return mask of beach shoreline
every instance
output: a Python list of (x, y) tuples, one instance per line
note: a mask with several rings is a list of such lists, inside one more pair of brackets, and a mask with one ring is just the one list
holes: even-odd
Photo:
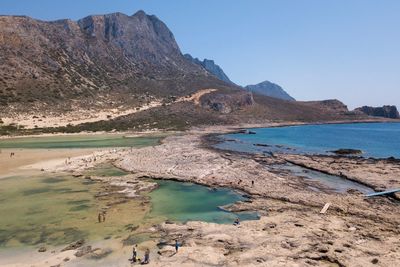
[[(229, 133), (248, 127), (248, 124), (234, 127), (218, 127), (196, 128), (186, 132), (166, 137), (156, 146), (131, 149), (121, 148), (97, 154), (97, 162), (87, 162), (87, 156), (71, 157), (71, 164), (50, 164), (44, 168), (46, 172), (70, 172), (74, 175), (81, 175), (84, 170), (103, 162), (111, 163), (120, 168), (131, 173), (133, 179), (168, 179), (178, 181), (195, 183), (211, 187), (226, 187), (243, 192), (250, 197), (249, 201), (234, 204), (226, 208), (231, 211), (257, 211), (262, 216), (259, 221), (242, 222), (240, 227), (200, 222), (192, 222), (184, 224), (174, 223), (162, 223), (156, 228), (162, 239), (169, 244), (176, 238), (183, 240), (181, 253), (173, 256), (173, 248), (167, 245), (160, 248), (154, 248), (154, 252), (159, 254), (149, 266), (187, 266), (208, 265), (251, 266), (263, 263), (275, 266), (301, 266), (305, 265), (324, 266), (356, 266), (361, 263), (365, 266), (372, 266), (375, 259), (387, 266), (400, 260), (400, 254), (395, 236), (399, 234), (398, 222), (399, 205), (386, 198), (366, 199), (358, 192), (349, 192), (345, 194), (332, 193), (324, 190), (317, 192), (309, 189), (310, 182), (300, 178), (271, 172), (268, 166), (287, 159), (283, 158), (272, 159), (258, 155), (246, 155), (213, 149), (207, 141), (207, 136)], [(332, 203), (326, 214), (318, 213), (326, 203)], [(72, 261), (67, 264), (60, 262), (61, 266), (75, 266)], [(391, 171), (396, 166), (382, 166)], [(377, 187), (370, 181), (366, 180), (373, 187)], [(77, 267), (80, 259), (75, 260)], [(266, 234), (269, 242), (265, 243)], [(368, 172), (375, 171), (367, 168)], [(331, 233), (327, 237), (324, 233)], [(206, 251), (207, 258), (203, 257)]]

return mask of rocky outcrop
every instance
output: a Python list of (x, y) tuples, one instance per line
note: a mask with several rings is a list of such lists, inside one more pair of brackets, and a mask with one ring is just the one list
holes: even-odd
[(396, 106), (392, 106), (386, 105), (382, 107), (375, 107), (365, 106), (358, 108), (355, 109), (355, 111), (361, 112), (369, 116), (381, 117), (388, 118), (396, 119), (400, 119), (400, 115), (398, 110)]
[(212, 94), (205, 97), (202, 101), (202, 106), (218, 112), (227, 114), (237, 110), (243, 109), (247, 107), (251, 106), (255, 104), (252, 94), (247, 92), (241, 92), (234, 94)]
[(267, 81), (265, 81), (255, 85), (249, 85), (245, 87), (247, 90), (257, 94), (259, 94), (276, 98), (286, 100), (294, 101), (295, 99), (288, 94), (282, 87), (274, 83)]
[(234, 84), (233, 83), (225, 73), (219, 65), (215, 64), (214, 60), (205, 59), (202, 61), (197, 58), (193, 58), (190, 54), (185, 54), (184, 56), (190, 61), (202, 67), (210, 73), (212, 74), (219, 79), (226, 82), (230, 83)]
[(348, 107), (342, 102), (336, 99), (331, 99), (329, 100), (317, 101), (315, 101), (301, 102), (306, 105), (316, 107), (326, 112), (329, 112), (337, 114), (348, 114), (349, 112)]

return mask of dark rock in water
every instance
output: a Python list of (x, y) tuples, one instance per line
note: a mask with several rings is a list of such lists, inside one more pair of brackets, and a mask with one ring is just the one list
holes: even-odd
[(138, 244), (143, 242), (147, 240), (149, 240), (149, 234), (147, 233), (143, 233), (139, 234), (134, 234), (130, 235), (126, 238), (122, 240), (123, 245), (126, 246), (130, 246)]
[(334, 154), (341, 155), (356, 155), (364, 153), (360, 150), (356, 149), (337, 149), (339, 150), (329, 151), (328, 152), (336, 153)]
[(85, 241), (86, 240), (83, 239), (79, 240), (69, 245), (63, 249), (61, 251), (74, 250), (83, 246), (85, 242)]
[(168, 245), (168, 241), (166, 240), (161, 240), (157, 243), (157, 247), (160, 249)]
[(392, 106), (386, 105), (382, 107), (375, 107), (365, 106), (358, 108), (355, 109), (355, 111), (361, 112), (369, 116), (381, 117), (388, 118), (396, 119), (400, 119), (400, 115), (398, 110), (396, 106)]
[(263, 144), (253, 144), (255, 146), (259, 146), (268, 147), (271, 145)]

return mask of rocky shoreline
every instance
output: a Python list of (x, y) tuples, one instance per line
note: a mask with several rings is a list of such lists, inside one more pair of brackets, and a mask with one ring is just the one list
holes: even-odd
[[(133, 194), (128, 190), (150, 178), (157, 179), (168, 179), (195, 183), (212, 187), (228, 187), (245, 193), (250, 199), (246, 201), (239, 202), (225, 208), (232, 211), (257, 211), (261, 220), (241, 222), (240, 226), (224, 225), (201, 222), (189, 222), (185, 224), (166, 222), (156, 226), (153, 230), (160, 236), (159, 246), (153, 248), (153, 260), (149, 266), (396, 266), (400, 259), (399, 222), (400, 204), (386, 197), (368, 199), (355, 190), (350, 190), (344, 194), (335, 193), (320, 187), (317, 191), (310, 188), (310, 181), (288, 174), (274, 171), (270, 166), (288, 161), (325, 172), (352, 178), (377, 190), (397, 185), (396, 176), (400, 170), (398, 161), (376, 161), (339, 157), (288, 155), (279, 155), (275, 157), (220, 151), (210, 147), (209, 136), (218, 133), (232, 131), (232, 129), (211, 128), (193, 130), (184, 134), (166, 137), (160, 145), (135, 149), (117, 149), (96, 153), (96, 161), (91, 160), (93, 155), (71, 159), (72, 164), (48, 166), (45, 171), (69, 171), (77, 176), (82, 175), (83, 171), (100, 163), (111, 162), (116, 166), (132, 174), (122, 178), (108, 177), (92, 177), (110, 185), (121, 186), (120, 193)], [(176, 255), (172, 244), (176, 238), (181, 242), (182, 246)], [(322, 215), (320, 211), (326, 203), (330, 203), (329, 209)], [(74, 266), (71, 261), (68, 266)]]
[[(202, 138), (206, 133), (192, 133), (181, 136), (167, 137), (160, 146), (140, 149), (116, 161), (116, 165), (139, 176), (194, 182), (209, 186), (222, 186), (244, 191), (251, 197), (251, 201), (234, 205), (232, 210), (247, 210), (258, 211), (262, 218), (255, 222), (246, 222), (241, 225), (244, 231), (238, 230), (229, 225), (214, 225), (206, 223), (193, 223), (197, 226), (183, 225), (161, 225), (162, 230), (173, 239), (178, 234), (183, 235), (185, 241), (182, 250), (187, 252), (186, 256), (174, 256), (174, 260), (162, 255), (159, 259), (163, 266), (172, 260), (174, 264), (211, 265), (244, 266), (260, 265), (283, 266), (302, 266), (307, 265), (328, 266), (333, 263), (339, 266), (372, 266), (377, 261), (383, 265), (391, 266), (400, 259), (397, 236), (400, 232), (398, 221), (399, 205), (386, 198), (366, 199), (359, 192), (349, 192), (345, 194), (337, 194), (326, 192), (316, 192), (307, 188), (303, 180), (296, 177), (284, 176), (268, 171), (268, 165), (284, 159), (273, 159), (259, 155), (246, 157), (233, 153), (221, 153), (207, 147)], [(332, 203), (326, 214), (320, 215), (319, 210), (327, 203)], [(242, 237), (252, 241), (243, 247)], [(214, 232), (209, 236), (204, 233), (213, 228)], [(214, 237), (221, 233), (225, 233), (223, 238)], [(265, 229), (275, 229), (265, 233)], [(203, 251), (208, 251), (205, 259)], [(276, 226), (268, 228), (271, 223)], [(366, 185), (371, 181), (365, 180)]]

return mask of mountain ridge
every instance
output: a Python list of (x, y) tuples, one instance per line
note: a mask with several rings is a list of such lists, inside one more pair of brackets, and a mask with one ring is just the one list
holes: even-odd
[(229, 83), (234, 84), (219, 65), (216, 64), (214, 60), (207, 59), (205, 58), (202, 62), (199, 58), (195, 58), (190, 55), (190, 54), (187, 53), (183, 55), (190, 61), (202, 67), (209, 72), (221, 80), (226, 82)]
[[(76, 21), (66, 19), (48, 22), (25, 17), (4, 16), (0, 17), (0, 78), (0, 110), (6, 106), (17, 111), (24, 109), (24, 104), (28, 103), (39, 109), (48, 108), (56, 103), (67, 110), (72, 108), (72, 101), (101, 106), (104, 99), (109, 99), (107, 106), (112, 102), (127, 101), (126, 94), (130, 94), (129, 104), (140, 104), (138, 99), (144, 94), (151, 94), (153, 98), (163, 98), (173, 95), (181, 96), (192, 93), (204, 87), (226, 88), (230, 86), (220, 81), (203, 69), (184, 58), (172, 33), (165, 24), (155, 16), (150, 16), (140, 11), (131, 16), (120, 13), (101, 15), (91, 15)], [(61, 101), (66, 99), (68, 103)]]
[(267, 80), (260, 83), (253, 85), (249, 85), (245, 86), (246, 89), (254, 93), (255, 93), (268, 96), (285, 100), (294, 101), (296, 100), (291, 96), (280, 86)]

